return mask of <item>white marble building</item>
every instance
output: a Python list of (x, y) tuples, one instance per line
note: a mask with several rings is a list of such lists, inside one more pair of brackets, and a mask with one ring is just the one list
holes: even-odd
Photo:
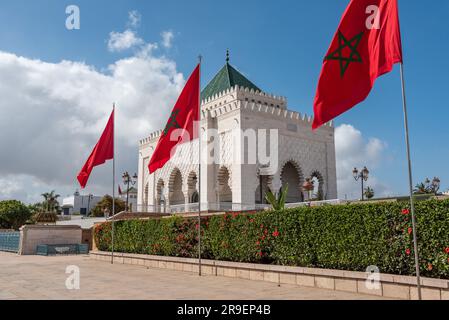
[[(209, 83), (201, 94), (201, 123), (203, 160), (211, 152), (211, 148), (215, 146), (216, 163), (208, 163), (202, 160), (201, 171), (201, 197), (202, 209), (216, 210), (220, 209), (247, 210), (265, 202), (264, 195), (268, 187), (277, 192), (282, 185), (289, 184), (287, 203), (296, 203), (306, 201), (311, 193), (303, 191), (303, 185), (307, 178), (313, 178), (315, 187), (313, 197), (325, 200), (337, 198), (334, 128), (331, 122), (313, 133), (311, 129), (311, 117), (287, 109), (287, 98), (265, 93), (229, 64), (229, 57), (225, 65)], [(176, 151), (184, 161), (180, 164), (168, 163), (161, 169), (149, 176), (148, 164), (160, 136), (161, 130), (140, 141), (139, 149), (138, 178), (138, 207), (140, 211), (155, 211), (164, 210), (168, 212), (191, 211), (197, 209), (198, 195), (198, 139), (191, 142), (193, 151), (186, 152), (187, 144), (179, 146)], [(245, 153), (240, 151), (245, 144), (243, 137), (247, 129), (277, 129), (278, 135), (276, 156), (278, 161), (274, 168), (268, 169), (257, 161), (251, 164), (246, 161), (235, 161)], [(218, 134), (218, 139), (211, 137), (210, 129), (215, 129)], [(235, 132), (242, 132), (241, 136), (235, 139)]]

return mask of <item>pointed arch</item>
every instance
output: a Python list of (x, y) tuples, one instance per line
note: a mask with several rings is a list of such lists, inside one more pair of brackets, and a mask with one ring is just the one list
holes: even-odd
[(303, 176), (302, 171), (299, 165), (296, 161), (292, 160), (288, 160), (283, 164), (281, 171), (280, 176), (282, 187), (285, 187), (288, 183), (288, 192), (286, 200), (287, 203), (294, 203), (303, 202), (304, 200), (302, 192), (302, 188)]
[(184, 194), (182, 189), (182, 185), (183, 179), (181, 172), (178, 168), (174, 168), (171, 173), (169, 179), (168, 185), (169, 197), (169, 204), (171, 205), (175, 205), (184, 204), (185, 202)]
[(318, 182), (318, 185), (314, 185), (314, 195), (312, 196), (318, 200), (325, 200), (326, 196), (325, 196), (323, 188), (324, 184), (324, 179), (322, 175), (318, 170), (314, 170), (311, 174), (310, 178), (316, 182), (314, 183)]

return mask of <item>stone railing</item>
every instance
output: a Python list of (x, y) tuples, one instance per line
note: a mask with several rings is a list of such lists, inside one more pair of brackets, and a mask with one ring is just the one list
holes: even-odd
[[(357, 293), (395, 299), (414, 300), (418, 298), (415, 277), (388, 274), (379, 274), (378, 286), (369, 285), (368, 277), (371, 273), (337, 270), (282, 266), (206, 260), (202, 259), (202, 274), (207, 275), (228, 277), (271, 282), (281, 284), (291, 284), (301, 286)], [(137, 265), (152, 268), (160, 268), (193, 273), (198, 273), (198, 259), (144, 255), (121, 253), (114, 253), (114, 259), (116, 263)], [(449, 300), (449, 280), (426, 278), (421, 278), (423, 300)], [(111, 261), (111, 253), (99, 251), (90, 251), (90, 258), (102, 261)]]

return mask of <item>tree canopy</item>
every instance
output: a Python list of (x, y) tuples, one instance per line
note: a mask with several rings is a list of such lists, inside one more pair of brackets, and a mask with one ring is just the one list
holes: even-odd
[(6, 201), (0, 201), (0, 228), (13, 229), (17, 230), (23, 225), (30, 219), (32, 214), (28, 207), (20, 201), (14, 200), (8, 200)]

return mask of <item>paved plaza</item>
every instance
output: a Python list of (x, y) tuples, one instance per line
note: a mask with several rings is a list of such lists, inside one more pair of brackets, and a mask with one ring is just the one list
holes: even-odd
[[(263, 282), (212, 276), (199, 277), (194, 274), (170, 270), (146, 268), (142, 266), (115, 264), (93, 260), (86, 256), (59, 256), (53, 257), (31, 256), (20, 256), (13, 254), (0, 252), (0, 300), (9, 299), (64, 299), (94, 299), (98, 300), (111, 299), (230, 299), (262, 299), (297, 299), (301, 300), (320, 299), (379, 299), (378, 297), (288, 285), (283, 285), (279, 287), (274, 283)], [(67, 290), (66, 285), (66, 279), (71, 275), (66, 273), (66, 268), (71, 265), (78, 266), (80, 271), (80, 290)]]

